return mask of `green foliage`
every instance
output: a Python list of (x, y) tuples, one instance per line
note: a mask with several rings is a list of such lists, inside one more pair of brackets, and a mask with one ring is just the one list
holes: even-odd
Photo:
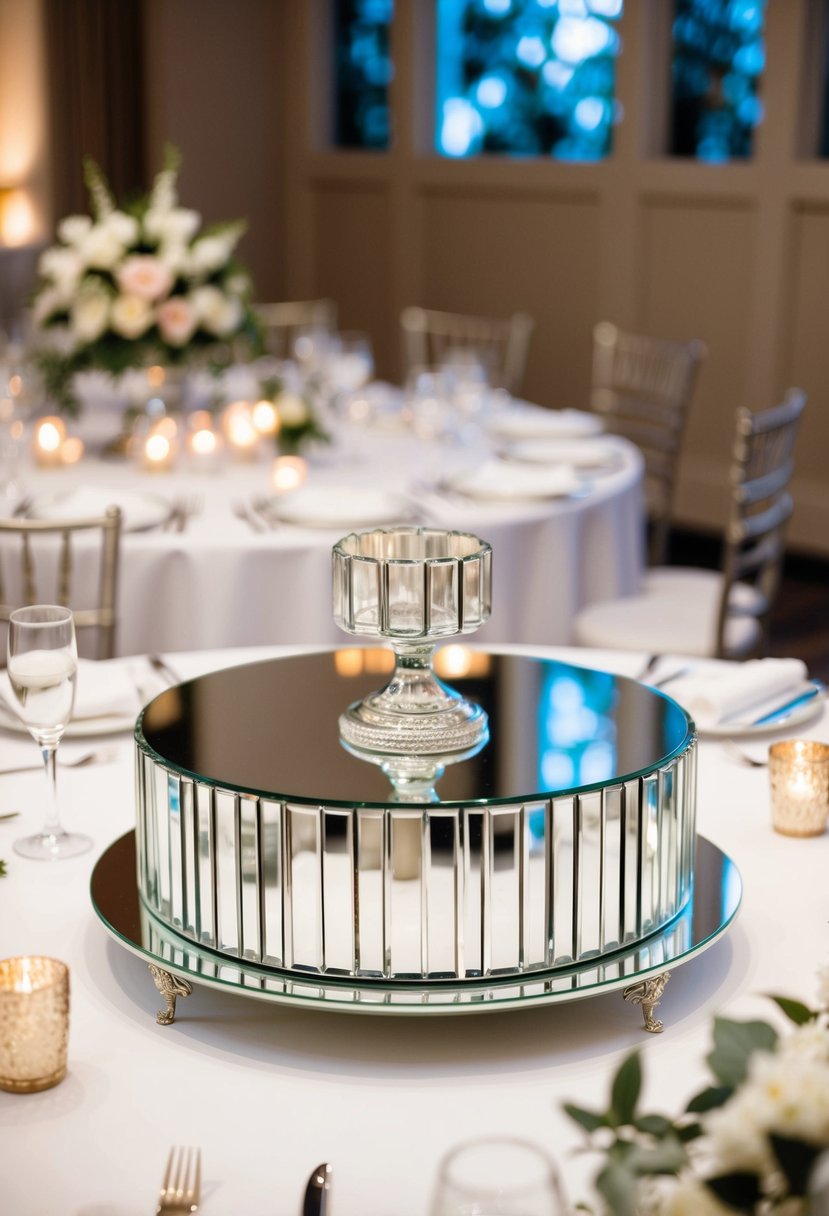
[(755, 1051), (773, 1051), (779, 1037), (773, 1027), (766, 1023), (757, 1021), (745, 1022), (736, 1022), (721, 1018), (714, 1018), (714, 1048), (707, 1058), (707, 1062), (713, 1074), (722, 1086), (737, 1086), (746, 1079), (749, 1060)]

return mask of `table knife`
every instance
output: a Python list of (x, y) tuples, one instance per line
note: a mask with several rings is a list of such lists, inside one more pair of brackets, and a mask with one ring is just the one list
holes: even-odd
[(312, 1173), (307, 1184), (304, 1197), (302, 1216), (326, 1216), (328, 1204), (328, 1195), (331, 1184), (331, 1166), (327, 1163), (322, 1163)]
[(825, 694), (826, 688), (822, 682), (815, 680), (809, 689), (791, 699), (751, 722), (751, 726), (767, 725), (779, 721), (783, 721), (790, 715), (791, 711), (821, 695)]

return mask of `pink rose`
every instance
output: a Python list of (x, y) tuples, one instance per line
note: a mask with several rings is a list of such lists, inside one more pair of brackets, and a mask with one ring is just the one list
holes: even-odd
[(170, 268), (159, 259), (150, 255), (134, 255), (126, 259), (118, 273), (118, 285), (124, 293), (150, 301), (154, 301), (168, 294), (173, 284), (173, 276)]
[(159, 330), (164, 341), (173, 346), (183, 346), (190, 340), (197, 326), (197, 317), (195, 311), (186, 298), (179, 296), (167, 298), (158, 308), (157, 313)]

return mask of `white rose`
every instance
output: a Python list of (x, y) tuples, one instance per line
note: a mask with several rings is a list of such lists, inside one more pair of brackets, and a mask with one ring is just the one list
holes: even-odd
[(151, 209), (146, 212), (144, 218), (144, 230), (150, 238), (159, 242), (186, 243), (195, 235), (201, 225), (201, 216), (197, 211), (183, 208), (174, 208), (173, 210), (165, 211)]
[(235, 298), (228, 297), (219, 289), (213, 286), (204, 286), (196, 289), (189, 295), (200, 324), (210, 333), (217, 336), (225, 336), (237, 329), (242, 319), (242, 307)]
[(195, 312), (190, 303), (185, 297), (175, 296), (167, 299), (158, 307), (158, 324), (163, 340), (173, 346), (184, 346), (190, 340), (197, 326), (197, 320)]
[(112, 306), (111, 315), (111, 324), (115, 332), (128, 339), (135, 339), (143, 335), (154, 321), (154, 314), (150, 303), (139, 295), (125, 294), (118, 297)]
[(117, 277), (119, 286), (124, 293), (138, 296), (150, 302), (168, 295), (173, 285), (174, 277), (169, 267), (160, 259), (152, 255), (139, 254), (128, 257), (119, 269)]
[(61, 240), (70, 245), (76, 245), (80, 243), (92, 227), (92, 221), (90, 217), (85, 215), (72, 215), (64, 218), (58, 225), (58, 234)]
[(133, 217), (121, 211), (112, 211), (104, 220), (102, 225), (108, 230), (126, 247), (136, 243), (139, 235), (139, 228), (138, 221)]
[(93, 227), (82, 241), (80, 248), (81, 253), (87, 265), (92, 268), (106, 270), (111, 270), (123, 255), (124, 251), (124, 245), (113, 230), (103, 223)]
[(224, 236), (218, 235), (201, 237), (192, 246), (190, 250), (190, 266), (193, 273), (198, 274), (208, 274), (219, 269), (227, 263), (233, 248), (234, 242)]
[(84, 268), (83, 260), (76, 251), (70, 248), (53, 247), (48, 249), (42, 254), (38, 264), (41, 275), (50, 280), (63, 292), (74, 292)]
[(93, 288), (80, 292), (70, 311), (70, 324), (73, 335), (80, 343), (92, 343), (98, 339), (106, 329), (109, 321), (110, 299), (106, 292)]
[(276, 403), (281, 423), (285, 427), (292, 429), (305, 425), (309, 421), (310, 415), (308, 405), (300, 396), (290, 393), (282, 393), (278, 398)]

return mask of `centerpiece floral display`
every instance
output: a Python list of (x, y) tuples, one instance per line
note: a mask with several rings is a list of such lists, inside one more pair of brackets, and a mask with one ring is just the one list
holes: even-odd
[(322, 426), (308, 391), (293, 390), (279, 376), (270, 376), (260, 383), (262, 398), (273, 403), (276, 413), (278, 428), (276, 438), (277, 447), (282, 454), (297, 454), (308, 442), (329, 443), (331, 436)]
[(714, 1046), (707, 1058), (713, 1082), (692, 1098), (678, 1118), (639, 1110), (642, 1075), (638, 1051), (623, 1061), (612, 1082), (610, 1105), (606, 1111), (591, 1111), (568, 1103), (564, 1110), (589, 1134), (589, 1147), (601, 1153), (603, 1161), (595, 1183), (604, 1203), (601, 1210), (619, 1216), (731, 1216), (735, 1213), (768, 1216), (824, 1216), (829, 1206), (829, 967), (820, 972), (819, 1011), (786, 997), (771, 997), (795, 1027), (790, 1033), (780, 1034), (769, 1022), (714, 1019)]
[(59, 222), (57, 243), (41, 255), (32, 316), (41, 334), (51, 331), (55, 341), (40, 346), (34, 356), (44, 378), (46, 391), (64, 413), (73, 414), (80, 408), (73, 384), (78, 373), (100, 370), (116, 378), (127, 370), (157, 364), (167, 367), (201, 366), (218, 372), (243, 355), (250, 359), (261, 353), (261, 330), (250, 304), (252, 280), (234, 252), (246, 226), (242, 220), (203, 228), (201, 214), (178, 204), (177, 180), (181, 157), (175, 148), (167, 147), (163, 166), (148, 195), (119, 207), (99, 167), (89, 159), (85, 162), (85, 178), (90, 194), (92, 216), (72, 215)]

